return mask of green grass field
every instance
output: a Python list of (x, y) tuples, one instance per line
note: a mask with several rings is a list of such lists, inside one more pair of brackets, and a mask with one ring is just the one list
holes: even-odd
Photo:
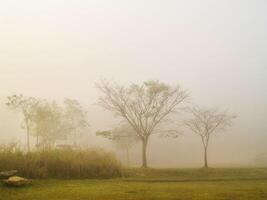
[(124, 170), (124, 177), (120, 179), (100, 180), (33, 180), (31, 185), (23, 188), (9, 188), (2, 185), (0, 188), (0, 199), (11, 200), (57, 200), (61, 199), (66, 200), (79, 200), (83, 199), (94, 200), (125, 200), (129, 199), (134, 200), (155, 200), (159, 199), (166, 200), (239, 200), (267, 200), (267, 169), (213, 169), (207, 170), (185, 169), (174, 170), (174, 169), (165, 170), (147, 169), (149, 170), (134, 169)]

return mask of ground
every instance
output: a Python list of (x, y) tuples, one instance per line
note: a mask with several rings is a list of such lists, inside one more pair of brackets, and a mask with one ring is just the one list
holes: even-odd
[(79, 200), (83, 199), (90, 200), (157, 200), (232, 200), (267, 200), (267, 169), (221, 169), (199, 170), (192, 169), (176, 170), (154, 170), (156, 169), (143, 170), (131, 169), (124, 172), (124, 178), (105, 180), (33, 180), (31, 185), (23, 188), (9, 188), (4, 186), (0, 186), (0, 199), (11, 200), (20, 200), (24, 199), (31, 200), (57, 200), (61, 199), (66, 200)]

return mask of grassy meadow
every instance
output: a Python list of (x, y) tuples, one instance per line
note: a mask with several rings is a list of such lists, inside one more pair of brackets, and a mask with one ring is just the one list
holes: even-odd
[(164, 200), (267, 200), (267, 168), (254, 168), (230, 169), (210, 169), (206, 170), (200, 169), (130, 169), (124, 170), (124, 174), (122, 178), (95, 180), (97, 179), (34, 179), (29, 186), (22, 188), (10, 188), (3, 185), (0, 188), (0, 199), (19, 200), (25, 199), (30, 200), (56, 200), (63, 199), (80, 200), (84, 199), (95, 200), (153, 200), (161, 199)]

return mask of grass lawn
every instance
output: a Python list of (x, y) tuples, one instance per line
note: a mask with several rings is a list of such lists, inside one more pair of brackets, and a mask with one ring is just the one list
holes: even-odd
[(66, 200), (78, 200), (82, 199), (93, 200), (125, 200), (129, 199), (134, 200), (155, 200), (159, 199), (166, 200), (172, 199), (173, 200), (243, 200), (267, 200), (267, 169), (212, 169), (207, 171), (203, 170), (191, 170), (187, 169), (181, 170), (142, 170), (132, 169), (124, 173), (128, 176), (122, 179), (100, 180), (33, 180), (32, 185), (22, 188), (9, 188), (4, 186), (0, 186), (0, 199), (9, 200), (57, 200), (61, 199)]

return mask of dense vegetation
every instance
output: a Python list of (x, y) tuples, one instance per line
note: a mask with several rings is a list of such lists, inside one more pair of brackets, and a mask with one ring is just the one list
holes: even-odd
[(2, 146), (0, 149), (0, 171), (7, 170), (15, 169), (19, 171), (19, 175), (24, 176), (30, 178), (106, 178), (117, 177), (121, 175), (121, 167), (119, 163), (113, 154), (104, 151), (100, 149), (73, 149), (69, 148), (63, 149), (48, 149), (31, 152), (26, 153), (22, 151), (14, 146)]

